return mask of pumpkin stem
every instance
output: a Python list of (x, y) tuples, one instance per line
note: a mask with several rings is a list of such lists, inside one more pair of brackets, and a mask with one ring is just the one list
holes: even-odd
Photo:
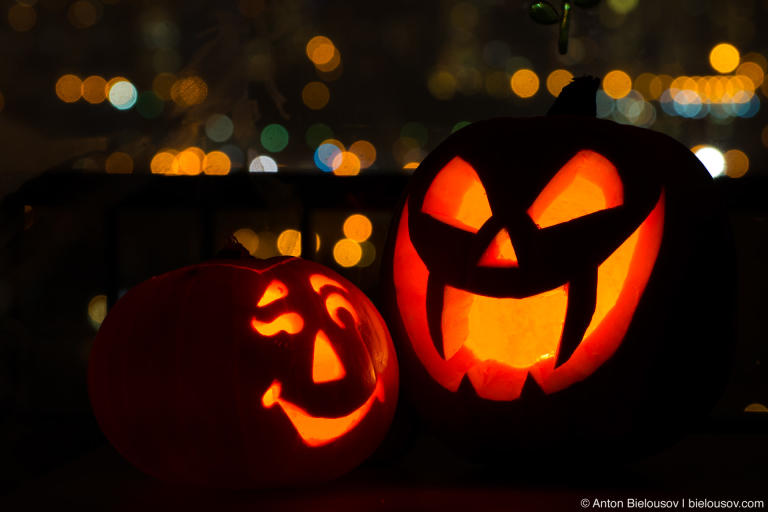
[(216, 253), (215, 259), (255, 259), (243, 245), (234, 236), (230, 236), (225, 246)]
[(564, 115), (571, 115), (591, 117), (596, 117), (597, 113), (596, 102), (596, 94), (600, 83), (600, 79), (592, 76), (582, 76), (574, 79), (570, 84), (563, 88), (560, 94), (547, 112), (547, 116)]

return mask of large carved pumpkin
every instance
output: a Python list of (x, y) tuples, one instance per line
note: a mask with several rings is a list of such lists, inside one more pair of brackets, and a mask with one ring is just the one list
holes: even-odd
[(368, 299), (350, 282), (319, 264), (294, 258), (277, 258), (269, 260), (220, 260), (180, 269), (146, 281), (130, 290), (109, 313), (98, 334), (89, 364), (89, 387), (93, 409), (104, 433), (117, 450), (138, 468), (163, 480), (227, 487), (247, 487), (321, 481), (348, 471), (368, 456), (385, 436), (395, 409), (398, 391), (398, 365), (386, 325)]
[[(502, 118), (475, 123), (453, 134), (429, 154), (414, 173), (403, 207), (394, 222), (385, 266), (389, 291), (388, 313), (406, 377), (405, 390), (436, 430), (488, 454), (510, 450), (610, 452), (613, 440), (668, 430), (692, 411), (705, 411), (725, 373), (721, 362), (729, 342), (728, 317), (712, 308), (730, 301), (728, 236), (723, 216), (717, 210), (711, 177), (690, 150), (663, 134), (584, 116), (552, 116), (526, 119)], [(589, 439), (587, 444), (559, 442), (573, 438)]]

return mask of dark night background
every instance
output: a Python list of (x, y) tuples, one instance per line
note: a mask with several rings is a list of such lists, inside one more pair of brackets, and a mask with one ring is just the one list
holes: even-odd
[[(145, 0), (3, 0), (0, 4), (0, 356), (0, 496), (0, 502), (20, 507), (37, 500), (105, 508), (120, 503), (216, 504), (312, 507), (447, 507), (451, 504), (505, 509), (542, 507), (576, 509), (582, 496), (661, 496), (765, 498), (768, 479), (768, 381), (765, 315), (768, 284), (768, 113), (768, 0), (701, 1), (603, 0), (593, 9), (574, 7), (569, 54), (558, 55), (556, 27), (534, 23), (523, 0), (366, 1), (300, 0), (153, 1)], [(234, 234), (256, 257), (313, 252), (312, 233), (320, 240), (312, 257), (338, 271), (377, 300), (380, 263), (390, 221), (412, 168), (459, 124), (502, 115), (543, 115), (569, 77), (586, 74), (604, 79), (598, 98), (598, 116), (667, 133), (695, 151), (713, 175), (730, 217), (737, 252), (738, 303), (712, 303), (702, 320), (724, 308), (737, 308), (737, 328), (724, 353), (732, 351), (728, 385), (714, 410), (684, 440), (644, 460), (569, 479), (503, 479), (453, 458), (436, 441), (399, 447), (397, 431), (387, 450), (350, 475), (326, 487), (300, 491), (225, 495), (165, 486), (135, 471), (108, 446), (90, 413), (85, 380), (89, 349), (108, 307), (125, 290), (151, 276), (211, 257)]]

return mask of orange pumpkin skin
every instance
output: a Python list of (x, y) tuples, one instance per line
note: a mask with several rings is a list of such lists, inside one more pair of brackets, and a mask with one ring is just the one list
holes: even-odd
[(143, 282), (126, 293), (108, 314), (97, 336), (89, 362), (89, 392), (94, 413), (106, 437), (127, 460), (143, 471), (162, 480), (219, 487), (238, 488), (309, 483), (330, 479), (352, 469), (373, 452), (386, 434), (394, 413), (398, 392), (398, 365), (388, 330), (374, 306), (354, 285), (322, 265), (295, 258), (275, 258), (268, 260), (219, 260), (179, 269)]
[(629, 450), (657, 442), (697, 413), (707, 411), (725, 377), (724, 358), (732, 328), (727, 310), (701, 321), (713, 303), (728, 304), (733, 295), (728, 231), (724, 215), (718, 210), (711, 177), (689, 150), (664, 134), (586, 117), (562, 116), (525, 119), (504, 118), (478, 122), (452, 135), (427, 156), (412, 177), (403, 206), (394, 220), (384, 264), (388, 315), (403, 366), (405, 393), (436, 432), (451, 438), (455, 446), (482, 457), (525, 453), (544, 462), (548, 454), (576, 453), (582, 457), (614, 452), (618, 443)]

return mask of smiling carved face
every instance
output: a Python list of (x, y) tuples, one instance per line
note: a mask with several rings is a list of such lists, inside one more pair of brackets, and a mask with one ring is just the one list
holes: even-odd
[(398, 365), (387, 327), (375, 307), (356, 286), (322, 265), (296, 258), (276, 258), (269, 260), (239, 259), (213, 261), (176, 270), (136, 285), (112, 308), (98, 335), (89, 366), (89, 388), (96, 417), (109, 440), (130, 461), (145, 472), (168, 481), (227, 487), (254, 487), (323, 481), (344, 473), (363, 461), (384, 438), (394, 413), (398, 392)]
[(545, 154), (507, 153), (510, 143), (519, 148), (534, 147), (546, 133), (544, 120), (529, 121), (530, 133), (511, 120), (496, 120), (460, 131), (429, 155), (417, 170), (396, 229), (392, 268), (396, 308), (409, 345), (431, 377), (448, 391), (456, 391), (466, 377), (480, 398), (498, 401), (519, 399), (529, 377), (546, 393), (554, 393), (588, 377), (615, 353), (628, 329), (660, 248), (664, 223), (664, 190), (658, 183), (626, 170), (638, 167), (608, 144), (579, 140), (579, 133), (567, 134), (573, 141)]
[[(361, 320), (356, 308), (349, 301), (347, 288), (338, 281), (320, 273), (307, 275), (306, 287), (293, 292), (306, 295), (308, 286), (317, 297), (305, 297), (317, 303), (317, 310), (326, 312), (313, 325), (307, 324), (302, 313), (295, 311), (270, 313), (270, 305), (281, 306), (280, 302), (289, 297), (291, 292), (286, 284), (277, 279), (270, 280), (257, 303), (257, 312), (250, 322), (255, 333), (266, 338), (303, 336), (312, 339), (312, 382), (328, 394), (337, 394), (340, 387), (358, 386), (364, 389), (374, 387), (362, 404), (345, 414), (338, 416), (326, 416), (314, 415), (297, 403), (282, 396), (283, 380), (275, 379), (264, 393), (261, 400), (262, 406), (269, 409), (276, 405), (282, 410), (305, 445), (312, 447), (320, 447), (337, 440), (355, 428), (366, 416), (376, 401), (384, 403), (387, 399), (385, 388), (382, 380), (377, 378), (374, 366), (360, 332)], [(332, 341), (328, 333), (334, 336)], [(346, 373), (349, 365), (350, 374)]]

